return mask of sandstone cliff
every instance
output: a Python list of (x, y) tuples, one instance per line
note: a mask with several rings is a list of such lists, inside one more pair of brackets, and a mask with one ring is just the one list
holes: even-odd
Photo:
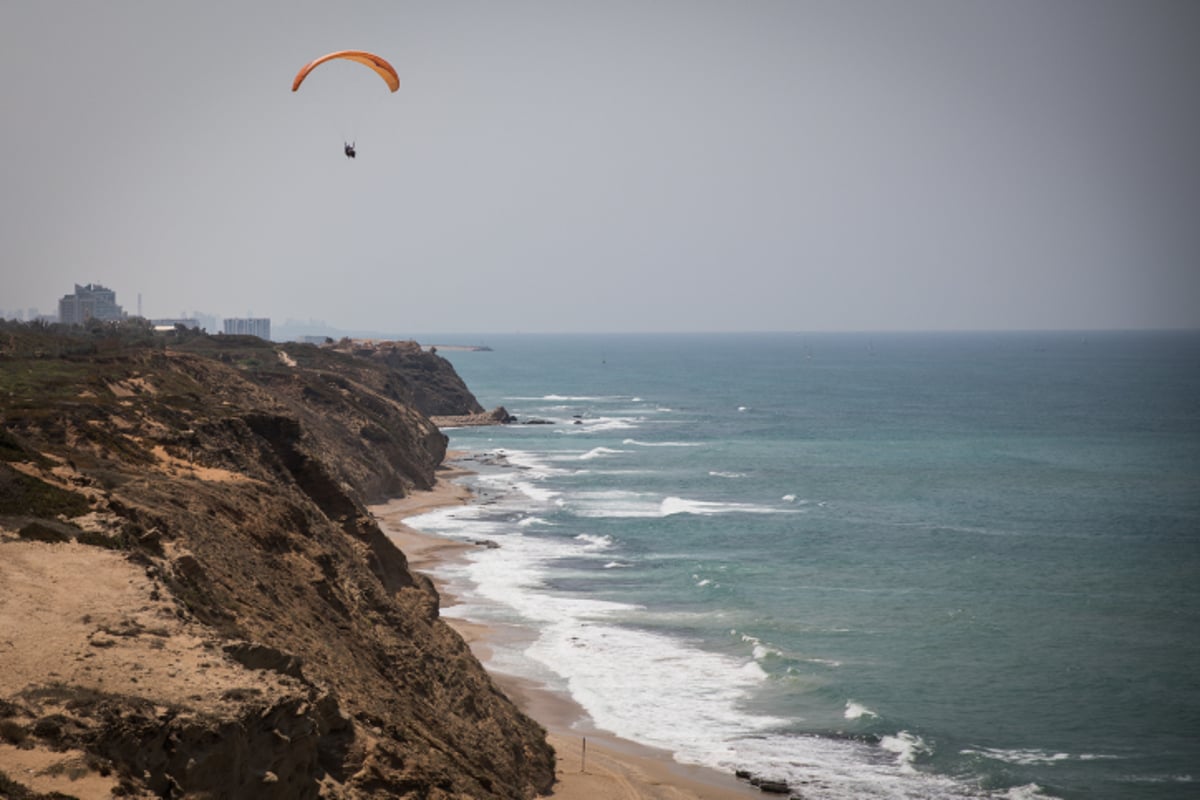
[(542, 731), (500, 693), (456, 633), (438, 618), (437, 593), (380, 531), (363, 504), (432, 485), (447, 442), (425, 414), (467, 414), (482, 411), (447, 362), (412, 345), (276, 345), (246, 337), (171, 336), (167, 342), (132, 326), (71, 334), (9, 324), (0, 329), (0, 796), (33, 796), (49, 787), (76, 796), (279, 798), (524, 798), (548, 789), (554, 778), (553, 754)]

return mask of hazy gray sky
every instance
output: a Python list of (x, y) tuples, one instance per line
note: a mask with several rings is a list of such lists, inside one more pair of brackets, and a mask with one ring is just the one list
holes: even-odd
[[(105, 283), (132, 312), (140, 292), (147, 317), (187, 312), (324, 320), (339, 328), (397, 332), (800, 330), (1197, 327), (1200, 318), (1200, 3), (1121, 0), (771, 1), (640, 0), (339, 3), (1, 0), (0, 16), (0, 309), (36, 307), (48, 313), (75, 283)], [(366, 68), (346, 62), (325, 64), (293, 95), (290, 81), (303, 64), (324, 52), (349, 48), (375, 51), (396, 66), (402, 85), (394, 95)], [(357, 160), (342, 157), (343, 136), (358, 142)]]

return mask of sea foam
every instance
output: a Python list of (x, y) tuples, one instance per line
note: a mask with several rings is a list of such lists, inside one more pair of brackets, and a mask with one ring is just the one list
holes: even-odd
[(650, 442), (642, 441), (630, 438), (623, 440), (622, 444), (644, 447), (697, 447), (702, 446), (702, 443), (696, 442), (672, 441), (656, 442)]
[(853, 700), (847, 700), (845, 708), (844, 717), (849, 720), (859, 719), (865, 716), (876, 718), (878, 714), (860, 703)]
[(603, 456), (619, 454), (625, 452), (621, 450), (600, 446), (602, 447), (596, 447), (583, 454), (578, 456), (579, 460), (592, 460)]
[(587, 518), (662, 518), (685, 514), (702, 516), (740, 513), (757, 514), (796, 513), (792, 510), (747, 503), (704, 501), (671, 496), (665, 498), (649, 493), (624, 490), (611, 490), (599, 492), (576, 492), (565, 500), (565, 507), (578, 517)]

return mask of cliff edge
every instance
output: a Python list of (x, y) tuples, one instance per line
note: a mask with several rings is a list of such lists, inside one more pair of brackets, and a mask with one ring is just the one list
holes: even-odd
[(550, 789), (555, 758), (542, 728), (526, 717), (499, 691), (458, 635), (439, 619), (437, 593), (380, 531), (364, 505), (432, 485), (447, 442), (426, 414), (473, 414), (482, 410), (447, 362), (411, 344), (317, 347), (176, 332), (165, 339), (133, 324), (83, 331), (8, 324), (0, 327), (0, 796), (340, 798), (525, 798)]

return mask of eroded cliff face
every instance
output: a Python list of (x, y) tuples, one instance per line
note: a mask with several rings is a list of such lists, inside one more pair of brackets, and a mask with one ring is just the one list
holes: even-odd
[[(31, 762), (72, 781), (47, 784), (70, 795), (73, 785), (125, 796), (523, 798), (548, 789), (554, 778), (553, 754), (542, 731), (499, 692), (458, 635), (439, 619), (436, 593), (380, 531), (363, 504), (432, 485), (447, 440), (414, 404), (419, 395), (426, 408), (472, 414), (478, 409), (392, 369), (387, 352), (352, 352), (231, 337), (196, 337), (172, 345), (97, 335), (66, 337), (11, 327), (0, 344), (0, 767), (0, 794), (40, 784)], [(453, 369), (433, 361), (429, 372), (451, 386)], [(403, 356), (416, 365), (424, 355), (413, 345)]]

